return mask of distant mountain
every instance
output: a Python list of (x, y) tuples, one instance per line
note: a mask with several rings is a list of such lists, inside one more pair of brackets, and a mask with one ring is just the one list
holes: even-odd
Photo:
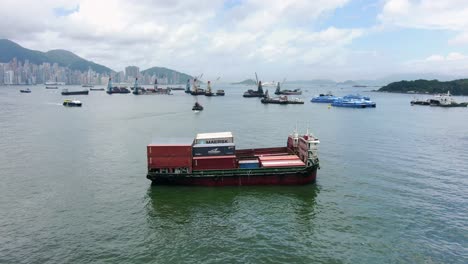
[(436, 80), (426, 80), (404, 81), (394, 82), (387, 85), (377, 90), (383, 92), (408, 93), (427, 93), (431, 94), (440, 93), (447, 93), (447, 91), (454, 95), (468, 95), (468, 79), (460, 79), (451, 81), (443, 82)]
[(301, 80), (291, 81), (287, 81), (287, 83), (292, 84), (307, 84), (324, 85), (336, 85), (336, 82), (332, 80), (324, 79), (315, 79), (311, 80)]
[(256, 85), (256, 81), (252, 79), (246, 79), (246, 80), (239, 82), (232, 83), (230, 84), (239, 85)]
[(96, 63), (84, 59), (71, 52), (64, 50), (53, 50), (43, 53), (45, 52), (27, 49), (10, 40), (4, 39), (0, 39), (0, 62), (8, 63), (14, 58), (23, 62), (28, 59), (30, 63), (38, 64), (47, 63), (57, 63), (61, 66), (70, 68), (72, 70), (86, 71), (90, 68), (96, 72), (101, 73), (115, 72), (112, 69)]
[(154, 75), (158, 77), (156, 78), (166, 78), (173, 80), (174, 85), (175, 84), (182, 84), (186, 83), (188, 79), (193, 79), (193, 77), (187, 74), (163, 67), (154, 67), (141, 71), (142, 76), (146, 74), (150, 75)]

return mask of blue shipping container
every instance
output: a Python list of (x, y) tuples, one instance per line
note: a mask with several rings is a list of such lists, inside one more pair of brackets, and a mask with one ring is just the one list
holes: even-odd
[(233, 143), (223, 143), (221, 144), (197, 144), (193, 145), (192, 152), (193, 150), (193, 157), (210, 156), (224, 156), (235, 155), (235, 144)]

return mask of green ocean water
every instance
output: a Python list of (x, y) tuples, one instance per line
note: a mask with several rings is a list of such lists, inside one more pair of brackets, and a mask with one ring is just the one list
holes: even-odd
[[(91, 91), (88, 96), (63, 97), (58, 90), (47, 90), (42, 86), (32, 86), (32, 94), (21, 94), (18, 87), (0, 87), (0, 263), (468, 263), (468, 108), (449, 109), (409, 105), (412, 95), (374, 93), (366, 92), (366, 88), (315, 86), (302, 85), (304, 105), (262, 105), (257, 98), (244, 99), (241, 95), (248, 87), (227, 85), (220, 87), (226, 90), (226, 97), (198, 97), (205, 110), (199, 113), (190, 111), (195, 97), (176, 91), (173, 96), (108, 95), (101, 91)], [(203, 187), (177, 187), (151, 186), (146, 177), (146, 145), (155, 137), (191, 137), (200, 132), (233, 131), (237, 148), (283, 146), (297, 123), (301, 132), (309, 128), (320, 140), (319, 154), (321, 165), (316, 184), (303, 186)], [(310, 103), (312, 96), (329, 90), (337, 96), (359, 91), (378, 103), (376, 109), (345, 109)], [(83, 102), (83, 108), (65, 108), (61, 104), (64, 98), (76, 98)], [(456, 97), (456, 101), (468, 101), (467, 97)]]

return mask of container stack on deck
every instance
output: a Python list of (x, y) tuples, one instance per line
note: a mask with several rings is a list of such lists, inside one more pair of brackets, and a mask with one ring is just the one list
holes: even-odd
[(207, 133), (197, 134), (197, 135), (194, 141), (192, 156), (193, 154), (193, 170), (218, 170), (233, 169), (237, 168), (237, 161), (235, 153), (235, 146), (232, 134), (231, 132), (222, 132), (220, 133)]
[[(170, 142), (164, 141), (154, 142), (147, 147), (148, 165), (148, 170), (158, 173), (190, 173), (194, 171), (221, 170), (246, 169), (271, 168), (305, 167), (305, 163), (308, 157), (308, 142), (301, 138), (297, 144), (293, 139), (288, 139), (288, 147), (255, 149), (236, 150), (233, 137), (231, 132), (222, 132), (220, 133), (207, 133), (197, 134), (194, 140), (190, 139), (174, 139)], [(293, 149), (297, 149), (298, 155), (294, 154)]]
[(175, 143), (169, 143), (165, 141), (155, 141), (147, 146), (148, 169), (156, 172), (171, 173), (186, 173), (191, 172), (192, 168), (192, 139), (180, 139), (178, 140), (174, 140)]

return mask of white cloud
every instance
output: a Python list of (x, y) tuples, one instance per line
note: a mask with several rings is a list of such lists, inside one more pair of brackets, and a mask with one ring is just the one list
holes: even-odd
[(448, 30), (458, 32), (455, 38), (448, 40), (448, 43), (454, 45), (461, 45), (468, 44), (468, 1), (464, 0), (445, 0), (441, 1), (427, 0), (414, 1), (406, 0), (387, 0), (381, 13), (378, 17), (384, 26), (396, 26), (410, 28)]
[(448, 75), (453, 76), (465, 76), (468, 66), (468, 56), (461, 53), (455, 52), (451, 52), (446, 55), (435, 54), (428, 57), (424, 59), (419, 60), (415, 60), (409, 61), (403, 64), (402, 69), (407, 72), (418, 73), (436, 73)]

